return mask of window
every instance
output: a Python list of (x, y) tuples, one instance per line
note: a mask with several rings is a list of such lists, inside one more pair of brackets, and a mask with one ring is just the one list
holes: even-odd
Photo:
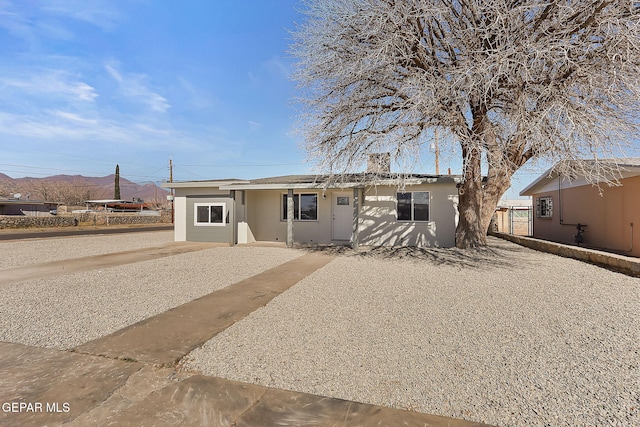
[(337, 205), (343, 205), (348, 206), (349, 204), (349, 197), (347, 196), (338, 196), (337, 199)]
[(194, 226), (225, 226), (225, 204), (221, 203), (194, 203), (194, 209), (195, 213), (194, 218)]
[(404, 193), (397, 193), (397, 219), (400, 221), (429, 221), (429, 202), (430, 196), (429, 192), (408, 192)]
[[(294, 220), (311, 221), (317, 220), (318, 216), (317, 212), (318, 196), (319, 195), (311, 193), (311, 194), (293, 194), (294, 206)], [(287, 220), (287, 194), (283, 194), (282, 199), (282, 220)]]
[(552, 196), (547, 196), (545, 197), (538, 197), (536, 204), (536, 216), (540, 218), (552, 218), (553, 210)]

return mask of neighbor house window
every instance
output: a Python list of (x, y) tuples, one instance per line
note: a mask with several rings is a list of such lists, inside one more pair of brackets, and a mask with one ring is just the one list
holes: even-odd
[[(318, 195), (314, 193), (307, 194), (293, 194), (294, 206), (294, 220), (311, 221), (317, 220), (318, 216)], [(282, 194), (282, 220), (287, 220), (287, 194)]]
[(225, 204), (221, 203), (194, 203), (194, 225), (199, 226), (225, 226)]
[(552, 197), (548, 196), (546, 197), (538, 197), (536, 204), (536, 211), (537, 217), (544, 218), (552, 218), (553, 208)]
[(400, 221), (429, 221), (429, 201), (430, 197), (429, 192), (408, 192), (404, 193), (397, 193), (397, 219)]

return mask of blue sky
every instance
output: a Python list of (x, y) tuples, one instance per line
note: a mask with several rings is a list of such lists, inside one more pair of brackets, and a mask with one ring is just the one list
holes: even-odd
[[(294, 132), (296, 86), (289, 78), (293, 61), (287, 54), (291, 31), (302, 18), (297, 0), (195, 0), (183, 1), (133, 0), (0, 0), (0, 163), (0, 171), (12, 177), (39, 177), (60, 174), (99, 176), (111, 174), (119, 163), (121, 176), (137, 182), (169, 180), (169, 158), (173, 159), (175, 180), (260, 177), (313, 172)], [(520, 190), (541, 172), (537, 170), (518, 174), (513, 187)], [(453, 173), (459, 173), (459, 161), (442, 159), (441, 174), (451, 165)], [(421, 172), (434, 173), (433, 158), (427, 154)], [(506, 195), (515, 197), (515, 188)]]
[(113, 172), (118, 162), (123, 177), (139, 181), (168, 179), (168, 158), (173, 158), (175, 179), (205, 179), (227, 177), (251, 177), (304, 172), (310, 168), (291, 133), (296, 113), (291, 101), (295, 94), (295, 86), (288, 78), (292, 61), (286, 53), (290, 40), (287, 32), (300, 20), (295, 0), (215, 0), (179, 2), (142, 0), (112, 1), (81, 0), (0, 1), (0, 142), (1, 146), (0, 171), (14, 177), (51, 175), (60, 173), (102, 176)]

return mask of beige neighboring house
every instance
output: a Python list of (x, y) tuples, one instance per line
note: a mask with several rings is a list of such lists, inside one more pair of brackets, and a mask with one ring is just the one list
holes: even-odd
[(249, 180), (233, 179), (163, 183), (162, 187), (174, 189), (175, 227), (175, 240), (227, 242), (232, 245), (259, 241), (304, 244), (338, 244), (389, 246), (449, 247), (455, 246), (455, 231), (458, 216), (457, 209), (458, 194), (456, 186), (462, 177), (454, 175), (415, 175), (405, 180), (404, 192), (398, 189), (398, 182), (388, 174), (386, 179), (377, 179), (375, 183), (366, 179), (368, 175), (360, 173), (342, 177), (339, 183), (326, 186), (328, 177), (315, 175), (293, 175)]
[(602, 194), (598, 186), (588, 183), (582, 176), (570, 180), (553, 172), (546, 172), (522, 191), (519, 195), (532, 197), (534, 217), (533, 222), (533, 237), (568, 244), (577, 244), (587, 247), (609, 251), (630, 256), (640, 257), (640, 159), (619, 159), (622, 175), (619, 179), (620, 186), (602, 186)]

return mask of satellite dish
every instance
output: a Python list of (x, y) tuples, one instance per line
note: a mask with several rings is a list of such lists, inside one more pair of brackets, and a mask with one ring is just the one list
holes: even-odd
[(18, 199), (18, 201), (21, 197), (21, 193), (17, 193), (15, 194), (14, 195), (14, 199)]

